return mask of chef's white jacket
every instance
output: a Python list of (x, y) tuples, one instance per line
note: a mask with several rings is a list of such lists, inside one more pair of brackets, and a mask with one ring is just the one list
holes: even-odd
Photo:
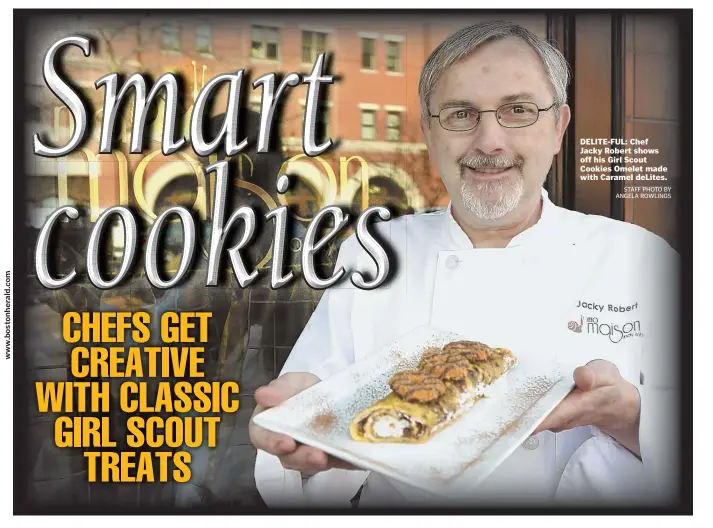
[[(458, 506), (498, 505), (591, 504), (637, 505), (648, 502), (660, 505), (675, 498), (678, 464), (678, 374), (679, 340), (678, 255), (664, 240), (636, 225), (556, 207), (542, 189), (543, 209), (538, 223), (513, 238), (505, 249), (475, 248), (451, 215), (450, 208), (434, 213), (413, 215), (377, 224), (383, 239), (393, 248), (395, 272), (391, 281), (374, 290), (359, 290), (348, 280), (326, 291), (280, 373), (309, 371), (324, 380), (423, 324), (454, 332), (471, 339), (514, 350), (521, 362), (558, 362), (579, 366), (597, 358), (612, 361), (627, 380), (638, 388), (641, 396), (640, 459), (594, 427), (586, 426), (559, 433), (544, 431), (528, 439)], [(449, 506), (448, 497), (427, 493), (374, 472), (331, 469), (303, 481), (300, 472), (283, 469), (277, 457), (258, 450), (255, 471), (257, 489), (268, 506), (347, 507), (363, 484), (359, 507), (385, 506), (390, 507)], [(374, 262), (353, 236), (342, 243), (337, 263), (350, 274), (356, 270), (375, 270)]]

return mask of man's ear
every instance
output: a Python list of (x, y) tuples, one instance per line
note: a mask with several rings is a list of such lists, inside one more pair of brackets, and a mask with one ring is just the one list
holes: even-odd
[(560, 115), (559, 119), (556, 124), (557, 134), (557, 141), (556, 150), (555, 154), (559, 153), (561, 149), (563, 137), (569, 123), (571, 119), (571, 111), (569, 106), (565, 103), (560, 110)]

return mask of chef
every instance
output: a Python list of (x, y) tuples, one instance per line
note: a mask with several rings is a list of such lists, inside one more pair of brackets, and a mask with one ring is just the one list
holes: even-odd
[[(566, 504), (631, 506), (672, 501), (677, 487), (678, 324), (678, 256), (662, 239), (635, 225), (563, 209), (552, 203), (542, 187), (571, 117), (566, 100), (569, 67), (557, 49), (520, 26), (498, 22), (467, 27), (437, 46), (425, 65), (419, 87), (422, 110), (421, 126), (430, 155), (450, 195), (450, 205), (441, 212), (406, 216), (377, 225), (399, 263), (389, 283), (371, 291), (362, 290), (347, 281), (326, 291), (277, 379), (256, 391), (257, 414), (377, 351), (423, 324), (456, 333), (469, 339), (513, 350), (523, 365), (570, 364), (575, 388), (519, 448), (479, 485), (457, 500), (440, 495), (436, 482), (430, 494), (374, 472), (363, 471), (310, 446), (250, 424), (250, 439), (258, 449), (255, 472), (258, 491), (269, 506), (347, 507), (360, 489), (359, 507), (390, 507)], [(336, 266), (375, 272), (374, 262), (353, 237), (342, 244)]]

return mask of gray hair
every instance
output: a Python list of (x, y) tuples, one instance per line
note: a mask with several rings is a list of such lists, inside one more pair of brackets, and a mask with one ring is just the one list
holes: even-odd
[(496, 21), (473, 25), (460, 30), (441, 43), (430, 55), (424, 66), (419, 83), (419, 94), (423, 119), (428, 119), (430, 114), (429, 107), (431, 94), (438, 81), (445, 72), (454, 65), (471, 54), (481, 45), (509, 37), (518, 37), (531, 46), (538, 54), (554, 92), (556, 106), (555, 113), (558, 120), (560, 109), (567, 101), (567, 88), (570, 78), (570, 69), (566, 60), (556, 47), (521, 26), (508, 22)]

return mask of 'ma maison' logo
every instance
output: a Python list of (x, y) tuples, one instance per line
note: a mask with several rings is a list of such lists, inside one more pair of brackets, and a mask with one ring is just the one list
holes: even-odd
[(640, 320), (628, 322), (622, 325), (600, 322), (597, 317), (588, 317), (585, 324), (582, 316), (579, 321), (569, 321), (568, 325), (568, 329), (576, 333), (582, 333), (585, 328), (587, 334), (591, 334), (605, 336), (613, 343), (618, 343), (624, 339), (635, 337), (642, 337)]

